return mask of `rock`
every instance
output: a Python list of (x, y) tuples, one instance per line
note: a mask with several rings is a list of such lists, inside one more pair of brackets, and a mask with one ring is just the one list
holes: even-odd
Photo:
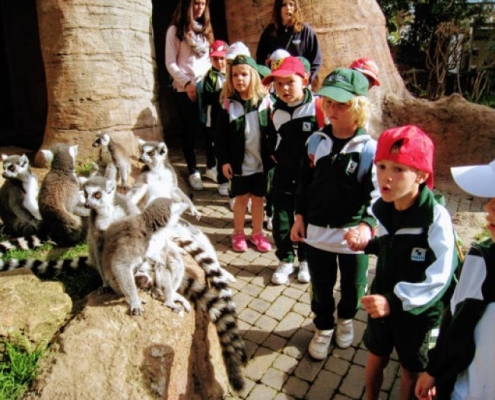
[(70, 314), (72, 307), (72, 302), (70, 298), (65, 292), (63, 286), (60, 282), (52, 282), (40, 281), (28, 268), (0, 273), (0, 302), (3, 310), (0, 316), (0, 338), (9, 338), (12, 334), (21, 333), (35, 346), (46, 346), (63, 324)]
[[(142, 298), (146, 300), (144, 316), (131, 318), (125, 298), (112, 295), (99, 295), (95, 292), (89, 295), (87, 304), (80, 314), (69, 323), (58, 338), (49, 358), (43, 360), (44, 371), (36, 381), (33, 390), (24, 399), (68, 399), (73, 398), (96, 399), (222, 399), (230, 392), (217, 334), (213, 325), (202, 311), (193, 311), (180, 315), (163, 306), (160, 302), (143, 293)], [(199, 273), (203, 274), (199, 267), (193, 266)]]

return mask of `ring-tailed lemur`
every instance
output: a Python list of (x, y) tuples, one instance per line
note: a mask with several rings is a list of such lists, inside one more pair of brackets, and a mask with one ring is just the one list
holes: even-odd
[(41, 233), (51, 238), (60, 246), (71, 246), (85, 240), (87, 232), (87, 218), (89, 211), (80, 203), (79, 192), (79, 184), (75, 174), (75, 159), (77, 152), (77, 146), (72, 146), (65, 144), (57, 144), (50, 150), (42, 150), (45, 157), (51, 164), (51, 168), (44, 178), (39, 192), (38, 201), (42, 222)]
[(120, 179), (121, 185), (124, 189), (127, 189), (127, 180), (131, 172), (131, 165), (130, 156), (123, 146), (112, 139), (108, 133), (97, 133), (96, 139), (93, 143), (93, 147), (100, 147), (98, 167), (101, 175), (106, 175), (106, 169), (109, 164), (114, 164), (117, 170), (118, 175)]
[(38, 206), (38, 195), (39, 189), (38, 180), (31, 170), (28, 157), (24, 154), (20, 156), (16, 155), (9, 156), (2, 154), (1, 157), (3, 161), (3, 177), (6, 180), (0, 189), (0, 217), (4, 225), (2, 233), (15, 237), (34, 235), (38, 234), (41, 221), (41, 217)]
[(141, 152), (140, 161), (144, 163), (145, 165), (136, 179), (134, 186), (128, 194), (135, 204), (143, 204), (143, 208), (155, 199), (161, 197), (169, 198), (188, 204), (192, 215), (199, 219), (201, 215), (194, 205), (190, 198), (179, 188), (177, 176), (173, 167), (168, 159), (168, 150), (165, 142), (147, 142), (140, 139), (138, 141)]
[[(155, 297), (163, 298), (165, 306), (177, 311), (181, 309), (175, 302), (180, 302), (187, 312), (190, 307), (186, 299), (189, 299), (201, 309), (207, 312), (217, 331), (222, 349), (222, 353), (230, 384), (237, 391), (243, 390), (245, 384), (242, 366), (246, 361), (246, 356), (244, 342), (239, 333), (235, 305), (223, 298), (193, 277), (187, 274), (178, 245), (171, 240), (167, 238), (159, 255), (154, 255), (152, 260), (146, 260), (141, 266), (135, 276), (136, 285), (143, 289), (150, 289)], [(148, 257), (152, 251), (150, 245), (147, 253)]]

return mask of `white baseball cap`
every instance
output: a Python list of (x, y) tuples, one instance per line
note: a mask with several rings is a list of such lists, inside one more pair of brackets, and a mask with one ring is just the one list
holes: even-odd
[(232, 44), (227, 48), (227, 52), (225, 56), (226, 60), (233, 60), (236, 56), (240, 55), (251, 56), (249, 49), (243, 42), (238, 41)]
[(270, 58), (269, 56), (270, 61), (277, 61), (286, 58), (290, 56), (290, 53), (284, 49), (280, 49), (276, 50), (272, 53), (271, 52)]
[(463, 166), (455, 167), (451, 167), (451, 173), (456, 184), (465, 191), (475, 196), (485, 198), (495, 198), (495, 160), (486, 165)]

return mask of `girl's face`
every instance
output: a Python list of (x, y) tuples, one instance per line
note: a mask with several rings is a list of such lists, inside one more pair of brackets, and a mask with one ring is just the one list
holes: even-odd
[(280, 11), (281, 12), (281, 16), (282, 24), (285, 26), (289, 26), (293, 25), (294, 21), (293, 20), (294, 14), (296, 10), (296, 3), (292, 0), (284, 0)]
[(485, 210), (487, 213), (486, 219), (488, 223), (487, 224), (487, 228), (490, 234), (491, 239), (495, 242), (495, 198), (493, 198), (489, 200), (489, 202), (484, 206)]
[(352, 128), (356, 125), (352, 111), (350, 103), (341, 103), (333, 100), (327, 97), (323, 97), (322, 106), (322, 110), (327, 118), (331, 121), (332, 126), (338, 131), (348, 128)]
[(192, 3), (193, 11), (193, 17), (195, 20), (201, 18), (203, 15), (206, 8), (206, 0), (193, 0), (193, 5)]
[(225, 57), (213, 56), (214, 57), (210, 57), (211, 63), (214, 68), (223, 73), (227, 72), (226, 71), (226, 61)]
[(419, 192), (419, 185), (427, 180), (428, 174), (411, 167), (388, 160), (380, 160), (376, 164), (377, 177), (382, 200), (386, 202), (393, 202), (396, 210), (404, 210), (410, 207), (414, 202)]
[(232, 82), (234, 88), (239, 94), (242, 99), (245, 100), (249, 99), (251, 97), (249, 91), (250, 84), (251, 78), (251, 69), (248, 65), (244, 64), (240, 64), (231, 66)]
[(286, 103), (292, 103), (296, 102), (300, 100), (304, 97), (304, 87), (307, 83), (307, 79), (303, 78), (296, 74), (294, 74), (287, 77), (274, 77), (273, 85), (279, 98)]

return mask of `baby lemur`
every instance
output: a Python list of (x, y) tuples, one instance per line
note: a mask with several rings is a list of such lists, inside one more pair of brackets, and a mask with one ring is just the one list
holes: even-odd
[(34, 235), (38, 233), (41, 221), (41, 217), (38, 206), (38, 195), (39, 187), (37, 177), (32, 172), (30, 166), (28, 157), (24, 154), (20, 156), (16, 155), (9, 156), (2, 154), (3, 166), (3, 177), (6, 180), (0, 189), (0, 217), (3, 223), (3, 228), (2, 233), (15, 237)]
[(108, 133), (98, 133), (94, 142), (93, 143), (93, 147), (100, 147), (98, 167), (100, 171), (100, 175), (105, 175), (105, 172), (108, 165), (114, 164), (116, 168), (119, 179), (120, 177), (121, 186), (127, 190), (127, 180), (131, 172), (131, 164), (130, 155), (123, 146), (112, 139)]

